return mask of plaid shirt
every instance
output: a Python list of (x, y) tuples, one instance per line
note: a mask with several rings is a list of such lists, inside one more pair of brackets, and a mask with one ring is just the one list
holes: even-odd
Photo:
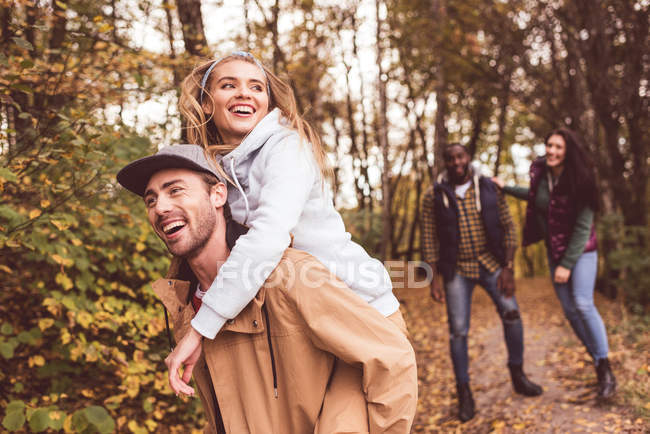
[[(463, 197), (456, 197), (459, 211), (459, 217), (458, 221), (460, 233), (459, 248), (457, 263), (457, 272), (467, 278), (479, 279), (480, 264), (490, 272), (496, 271), (499, 267), (499, 263), (492, 253), (488, 252), (485, 230), (480, 213), (477, 208), (475, 198), (475, 186), (472, 184)], [(440, 255), (440, 248), (436, 228), (434, 205), (434, 190), (431, 186), (425, 194), (423, 201), (423, 215), (421, 235), (421, 241), (423, 260), (429, 263), (436, 263)], [(498, 213), (500, 221), (505, 230), (505, 249), (516, 248), (516, 231), (506, 202), (503, 195), (499, 190), (498, 195)]]

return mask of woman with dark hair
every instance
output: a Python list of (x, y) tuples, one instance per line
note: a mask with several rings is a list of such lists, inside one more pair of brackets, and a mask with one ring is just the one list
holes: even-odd
[(616, 391), (616, 382), (608, 360), (608, 343), (606, 330), (602, 319), (594, 303), (593, 295), (597, 271), (597, 245), (594, 227), (594, 215), (598, 208), (598, 193), (593, 164), (579, 137), (568, 128), (560, 128), (551, 132), (545, 139), (546, 155), (533, 161), (530, 168), (530, 188), (506, 186), (500, 178), (493, 178), (494, 182), (502, 188), (504, 192), (523, 200), (528, 200), (522, 243), (526, 246), (544, 239), (546, 243), (549, 266), (554, 287), (565, 314), (575, 333), (595, 361), (598, 383), (598, 396), (609, 399)]

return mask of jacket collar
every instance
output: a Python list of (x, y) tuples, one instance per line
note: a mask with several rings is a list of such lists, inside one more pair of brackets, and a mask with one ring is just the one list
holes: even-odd
[[(470, 174), (470, 181), (474, 188), (474, 197), (477, 209), (480, 213), (482, 208), (480, 200), (480, 196), (479, 181), (481, 177), (478, 172), (470, 163), (468, 167)], [(455, 189), (455, 185), (451, 184), (448, 178), (448, 174), (446, 170), (443, 170), (438, 176), (436, 180), (438, 184), (447, 186), (451, 190), (452, 194), (456, 194), (453, 193)], [(443, 195), (443, 201), (445, 208), (449, 208), (449, 200), (446, 195)]]
[[(190, 296), (192, 288), (192, 281), (194, 277), (183, 259), (174, 256), (168, 272), (166, 278), (157, 280), (151, 284), (154, 292), (160, 299), (165, 307), (173, 318), (180, 312), (191, 304)], [(221, 331), (228, 331), (249, 334), (257, 334), (265, 331), (262, 310), (265, 300), (266, 290), (265, 286), (262, 286), (252, 301), (233, 319), (228, 320)]]

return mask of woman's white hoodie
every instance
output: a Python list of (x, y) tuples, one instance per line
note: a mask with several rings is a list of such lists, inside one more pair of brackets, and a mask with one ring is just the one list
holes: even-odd
[[(370, 257), (362, 247), (354, 242), (346, 231), (340, 214), (335, 210), (331, 196), (324, 187), (310, 144), (301, 142), (298, 133), (285, 126), (279, 110), (275, 109), (262, 119), (236, 149), (221, 158), (221, 164), (237, 186), (228, 187), (228, 200), (234, 220), (249, 227), (248, 233), (240, 236), (213, 283), (203, 297), (201, 307), (192, 321), (192, 326), (203, 336), (213, 339), (227, 320), (235, 317), (253, 299), (264, 282), (277, 265), (293, 237), (293, 246), (315, 256), (351, 289), (386, 317), (398, 309), (399, 303), (393, 294), (391, 280), (382, 263)], [(307, 276), (294, 276), (304, 284), (313, 285), (315, 290), (320, 290), (319, 282), (308, 282)]]

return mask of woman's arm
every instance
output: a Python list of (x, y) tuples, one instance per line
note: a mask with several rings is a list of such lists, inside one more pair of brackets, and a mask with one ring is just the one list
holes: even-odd
[(492, 177), (491, 179), (503, 192), (515, 197), (516, 198), (522, 200), (528, 200), (529, 189), (528, 187), (512, 186), (506, 186), (504, 181), (498, 177)]
[(527, 200), (529, 195), (529, 188), (520, 186), (504, 186), (502, 190), (503, 192), (521, 200)]
[(216, 278), (203, 298), (201, 307), (192, 321), (192, 327), (205, 337), (213, 339), (226, 321), (236, 316), (253, 299), (264, 282), (279, 262), (283, 253), (290, 243), (290, 232), (296, 225), (302, 213), (312, 187), (319, 174), (309, 145), (301, 145), (296, 136), (292, 136), (278, 144), (266, 156), (260, 155), (256, 158), (266, 158), (261, 187), (259, 204), (248, 219), (249, 231), (238, 239), (228, 258), (220, 269)]

